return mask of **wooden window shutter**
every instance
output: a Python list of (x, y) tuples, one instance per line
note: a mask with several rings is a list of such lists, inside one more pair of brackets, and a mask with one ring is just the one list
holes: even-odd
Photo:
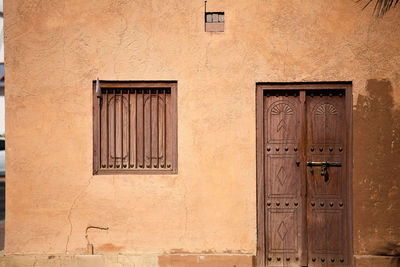
[(144, 82), (98, 81), (93, 81), (93, 88), (93, 164), (93, 174), (170, 174), (177, 173), (177, 82)]

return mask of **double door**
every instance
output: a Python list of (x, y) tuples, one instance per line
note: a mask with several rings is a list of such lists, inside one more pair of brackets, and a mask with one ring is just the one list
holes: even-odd
[(260, 266), (352, 266), (351, 247), (351, 185), (349, 160), (351, 144), (351, 122), (348, 101), (351, 96), (348, 84), (281, 85), (258, 85), (257, 101), (258, 155), (258, 229)]

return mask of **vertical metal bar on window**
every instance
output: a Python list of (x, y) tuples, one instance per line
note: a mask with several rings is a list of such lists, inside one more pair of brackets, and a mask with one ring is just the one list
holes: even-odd
[(142, 131), (142, 135), (143, 142), (142, 144), (143, 148), (142, 159), (143, 157), (142, 165), (143, 163), (142, 167), (145, 168), (145, 100), (144, 93), (145, 93), (143, 88), (142, 93), (142, 114), (143, 118), (142, 125), (143, 126)]
[(127, 125), (128, 133), (128, 162), (127, 167), (130, 168), (131, 160), (131, 119), (130, 102), (130, 87), (128, 90), (128, 127)]
[[(101, 143), (102, 137), (102, 116), (103, 102), (103, 98), (97, 97), (98, 102), (99, 100), (98, 113), (98, 122), (99, 136), (98, 140), (99, 144), (98, 146), (99, 150), (98, 152), (99, 158), (99, 167), (101, 170), (102, 166), (102, 141)], [(101, 91), (101, 88), (100, 89)]]
[(137, 90), (135, 90), (135, 166), (133, 167), (137, 168), (138, 161), (137, 158), (137, 137), (138, 133), (137, 122), (137, 109), (138, 111), (137, 106)]
[(157, 116), (157, 123), (156, 127), (157, 135), (156, 134), (157, 138), (156, 145), (157, 143), (157, 151), (156, 155), (157, 161), (157, 168), (159, 168), (159, 92), (157, 88), (156, 91), (157, 106), (156, 110)]
[(114, 88), (114, 128), (113, 126), (114, 130), (114, 168), (116, 168), (116, 91)]
[(106, 167), (108, 170), (109, 166), (109, 106), (108, 95), (108, 91), (106, 88)]
[(164, 104), (163, 121), (163, 142), (164, 152), (163, 150), (164, 158), (164, 168), (168, 167), (167, 166), (167, 157), (166, 148), (167, 144), (166, 127), (167, 127), (166, 122), (166, 107), (167, 103), (166, 98), (166, 91), (165, 87), (163, 92), (164, 100)]
[(150, 89), (149, 92), (149, 108), (150, 106), (149, 113), (149, 148), (149, 168), (152, 168), (152, 89)]
[(121, 135), (120, 133), (121, 139), (121, 170), (123, 167), (123, 89), (121, 89), (120, 106), (121, 128)]

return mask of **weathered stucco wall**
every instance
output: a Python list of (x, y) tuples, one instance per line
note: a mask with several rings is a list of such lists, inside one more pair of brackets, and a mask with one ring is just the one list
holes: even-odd
[[(294, 81), (353, 81), (354, 98), (354, 252), (358, 255), (388, 254), (386, 247), (400, 241), (400, 136), (400, 71), (400, 10), (393, 10), (383, 20), (371, 16), (371, 8), (361, 12), (362, 5), (350, 0), (307, 0), (303, 1), (257, 0), (208, 0), (208, 11), (225, 11), (225, 33), (204, 33), (204, 1), (160, 0), (145, 1), (107, 0), (73, 1), (5, 0), (5, 17), (7, 177), (6, 253), (86, 253), (85, 228), (90, 225), (108, 227), (108, 231), (89, 230), (89, 237), (97, 253), (179, 253), (256, 254), (256, 171), (255, 82)], [(105, 80), (178, 80), (178, 136), (179, 174), (175, 175), (92, 176), (92, 80), (98, 77)]]

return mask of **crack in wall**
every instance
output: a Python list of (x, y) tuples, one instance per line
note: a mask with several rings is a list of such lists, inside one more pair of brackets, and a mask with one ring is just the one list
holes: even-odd
[(65, 253), (69, 252), (68, 251), (68, 247), (71, 235), (72, 235), (73, 227), (71, 219), (72, 210), (73, 210), (78, 200), (86, 191), (90, 185), (93, 178), (93, 176), (90, 177), (92, 178), (89, 178), (87, 186), (83, 189), (73, 201), (73, 202), (70, 208), (68, 213), (68, 217), (67, 218), (70, 226), (70, 230), (68, 235), (65, 247)]

